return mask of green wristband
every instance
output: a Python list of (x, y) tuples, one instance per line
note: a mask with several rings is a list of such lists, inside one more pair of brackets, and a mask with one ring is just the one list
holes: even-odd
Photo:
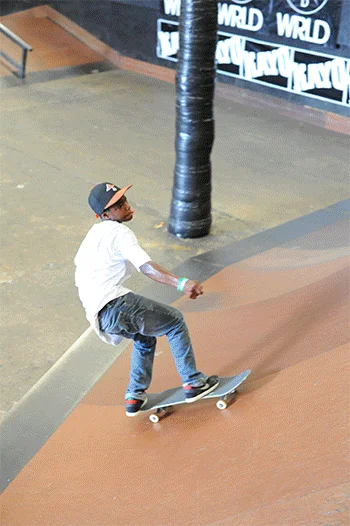
[(189, 280), (188, 278), (180, 278), (178, 281), (177, 286), (177, 290), (181, 292), (183, 292), (185, 285)]

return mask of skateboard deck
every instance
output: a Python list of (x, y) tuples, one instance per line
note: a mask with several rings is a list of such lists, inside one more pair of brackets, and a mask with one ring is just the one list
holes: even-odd
[[(153, 423), (157, 423), (162, 417), (171, 412), (171, 408), (175, 405), (186, 403), (190, 405), (192, 404), (186, 402), (182, 387), (176, 387), (160, 393), (153, 393), (148, 394), (148, 400), (146, 404), (141, 410), (141, 412), (152, 412), (149, 418)], [(246, 370), (232, 377), (220, 377), (220, 383), (213, 391), (198, 401), (210, 398), (220, 398), (216, 404), (218, 409), (223, 410), (235, 399), (236, 390), (249, 375), (252, 370)]]

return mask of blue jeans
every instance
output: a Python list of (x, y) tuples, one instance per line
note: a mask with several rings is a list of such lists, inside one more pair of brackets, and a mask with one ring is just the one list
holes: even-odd
[(110, 302), (99, 313), (100, 330), (107, 333), (118, 334), (134, 341), (131, 360), (130, 380), (125, 397), (145, 399), (145, 392), (151, 383), (154, 358), (156, 346), (156, 337), (166, 335), (179, 374), (183, 384), (198, 385), (208, 378), (196, 369), (195, 357), (191, 343), (189, 333), (182, 314), (176, 309), (131, 292)]

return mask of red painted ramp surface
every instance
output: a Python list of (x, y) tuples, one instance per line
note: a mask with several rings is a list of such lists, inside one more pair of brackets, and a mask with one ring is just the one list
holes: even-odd
[[(32, 10), (27, 10), (22, 12), (9, 15), (0, 18), (1, 23), (32, 47), (33, 51), (28, 54), (26, 71), (29, 73), (62, 67), (68, 67), (97, 62), (101, 61), (102, 57), (52, 21), (47, 18), (41, 17), (37, 18)], [(0, 33), (0, 48), (3, 50), (17, 62), (21, 63), (21, 48), (3, 35)], [(10, 75), (13, 68), (2, 57), (0, 60), (0, 76)]]
[[(1, 499), (1, 526), (227, 525), (252, 526), (313, 525), (334, 526), (350, 524), (347, 506), (349, 468), (348, 454), (349, 306), (349, 262), (340, 246), (325, 252), (286, 245), (224, 269), (204, 283), (207, 296), (191, 303), (183, 299), (177, 302), (189, 324), (200, 368), (208, 374), (231, 375), (250, 367), (253, 372), (243, 385), (237, 401), (225, 411), (217, 411), (212, 399), (188, 406), (179, 406), (171, 416), (153, 426), (145, 415), (130, 420), (124, 416), (123, 395), (126, 388), (130, 353), (126, 352), (109, 370), (5, 491)], [(179, 383), (166, 341), (160, 339), (151, 391), (163, 390)], [(316, 239), (310, 234), (308, 243)]]

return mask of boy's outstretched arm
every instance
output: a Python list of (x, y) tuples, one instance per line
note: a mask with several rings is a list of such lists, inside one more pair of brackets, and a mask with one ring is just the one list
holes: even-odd
[[(185, 282), (185, 278), (181, 278), (173, 274), (154, 262), (150, 261), (141, 266), (140, 269), (141, 272), (148, 277), (157, 282), (168, 285), (183, 291), (190, 299), (196, 299), (198, 296), (203, 294), (203, 287), (198, 281), (192, 280), (188, 280)], [(181, 284), (181, 282), (180, 279), (184, 280)], [(180, 285), (183, 284), (183, 289)]]

